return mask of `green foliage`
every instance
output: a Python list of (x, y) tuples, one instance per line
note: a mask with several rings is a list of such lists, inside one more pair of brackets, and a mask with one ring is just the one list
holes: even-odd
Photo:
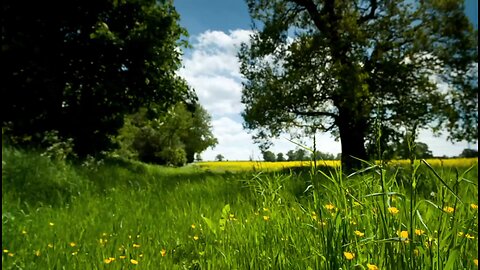
[(161, 104), (162, 111), (181, 100), (193, 100), (197, 97), (189, 90), (185, 81), (175, 74), (181, 63), (179, 48), (187, 44), (179, 39), (187, 32), (178, 24), (179, 16), (171, 1), (160, 1), (134, 0), (120, 1), (100, 0), (96, 1), (33, 2), (26, 5), (17, 1), (2, 1), (2, 14), (2, 62), (5, 67), (4, 74), (5, 94), (1, 104), (3, 112), (2, 127), (9, 127), (6, 134), (20, 145), (40, 145), (45, 131), (57, 130), (60, 138), (72, 138), (75, 152), (81, 157), (113, 148), (109, 136), (114, 135), (122, 125), (124, 114), (135, 112), (141, 106), (146, 106), (150, 103)]
[(382, 145), (399, 142), (405, 131), (432, 125), (437, 132), (445, 128), (450, 132), (452, 140), (477, 140), (478, 128), (478, 76), (475, 71), (477, 59), (477, 32), (464, 13), (464, 5), (462, 0), (416, 2), (401, 0), (383, 2), (374, 0), (344, 1), (282, 0), (275, 1), (247, 0), (250, 15), (261, 27), (254, 32), (249, 45), (243, 44), (239, 56), (241, 63), (241, 73), (247, 78), (243, 84), (242, 102), (245, 106), (244, 117), (245, 127), (255, 131), (255, 139), (267, 150), (272, 138), (286, 131), (299, 128), (309, 136), (317, 131), (331, 132), (342, 140), (342, 163), (346, 171), (361, 164), (358, 158), (365, 160), (372, 156), (364, 147), (370, 144), (375, 146), (377, 129), (381, 129), (384, 135)]
[(312, 153), (311, 159), (322, 160), (334, 160), (336, 159), (335, 155), (334, 155), (330, 153), (325, 153), (320, 151), (316, 151), (315, 154)]
[(303, 161), (308, 159), (307, 155), (306, 157), (306, 152), (304, 149), (300, 148), (296, 150), (289, 150), (287, 153), (288, 161)]
[(188, 162), (193, 162), (195, 153), (199, 154), (209, 147), (213, 147), (218, 142), (211, 132), (210, 117), (208, 114), (199, 104), (193, 105), (193, 112), (189, 111), (187, 105), (179, 103), (165, 113), (161, 111), (158, 107), (142, 108), (137, 113), (127, 116), (124, 125), (116, 139), (121, 148), (113, 154), (123, 157), (137, 159), (141, 161), (162, 164), (168, 164), (176, 166), (180, 166)]
[(215, 160), (219, 161), (223, 161), (224, 160), (224, 156), (220, 154), (218, 154), (215, 158)]
[(269, 162), (274, 162), (276, 161), (276, 157), (274, 153), (268, 150), (267, 151), (263, 151), (262, 153), (263, 157), (263, 160)]
[[(9, 191), (8, 196), (12, 196), (28, 206), (35, 207), (46, 205), (60, 206), (70, 202), (72, 198), (81, 195), (88, 187), (88, 182), (83, 179), (64, 159), (45, 157), (45, 153), (29, 152), (4, 146), (2, 148), (2, 190)], [(57, 157), (58, 151), (53, 153)]]
[(477, 157), (478, 157), (478, 151), (473, 149), (464, 149), (460, 155), (460, 157), (468, 158)]

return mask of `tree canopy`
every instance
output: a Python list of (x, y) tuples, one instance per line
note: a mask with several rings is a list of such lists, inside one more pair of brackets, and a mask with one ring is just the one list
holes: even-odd
[(1, 104), (3, 117), (2, 128), (20, 144), (27, 143), (38, 144), (46, 131), (57, 130), (63, 138), (73, 138), (75, 150), (80, 156), (95, 154), (112, 146), (109, 138), (123, 125), (123, 115), (137, 111), (139, 107), (152, 103), (160, 104), (163, 111), (182, 100), (195, 101), (196, 96), (174, 72), (180, 67), (180, 48), (186, 43), (179, 39), (187, 32), (178, 25), (179, 17), (171, 1), (130, 0), (118, 1), (107, 0), (85, 1), (32, 1), (27, 3), (9, 0), (2, 2), (2, 40), (3, 92)]
[(166, 112), (164, 112), (157, 107), (153, 106), (149, 108), (141, 108), (137, 113), (126, 116), (125, 124), (120, 130), (119, 134), (116, 138), (116, 142), (120, 145), (120, 149), (116, 153), (121, 156), (136, 159), (145, 162), (178, 166), (193, 162), (196, 154), (198, 155), (209, 147), (215, 146), (218, 141), (212, 134), (210, 120), (210, 115), (198, 104), (188, 106), (184, 103), (178, 103)]
[(243, 44), (239, 56), (241, 63), (241, 73), (247, 78), (243, 84), (242, 103), (246, 105), (243, 115), (246, 128), (255, 132), (254, 137), (266, 150), (272, 138), (295, 128), (310, 134), (317, 131), (331, 132), (342, 141), (342, 163), (346, 169), (360, 166), (360, 161), (354, 158), (368, 159), (371, 154), (366, 147), (371, 144), (387, 146), (388, 141), (397, 141), (407, 133), (429, 126), (436, 131), (448, 129), (451, 140), (476, 140), (478, 119), (477, 32), (464, 14), (464, 2), (459, 0), (392, 1), (360, 0), (351, 1), (341, 0), (247, 0), (250, 14), (254, 23), (254, 31), (249, 44)]

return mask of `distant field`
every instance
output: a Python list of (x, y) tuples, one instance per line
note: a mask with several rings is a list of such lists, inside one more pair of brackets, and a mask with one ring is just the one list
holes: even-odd
[[(194, 163), (194, 166), (204, 169), (219, 171), (259, 171), (263, 170), (270, 171), (274, 171), (291, 168), (300, 167), (306, 167), (313, 166), (313, 161), (293, 161), (275, 162), (253, 161), (210, 161), (208, 162), (200, 162)], [(442, 165), (450, 167), (455, 166), (470, 166), (478, 163), (478, 158), (452, 158), (450, 159), (426, 159), (427, 162), (433, 166), (442, 166)], [(339, 160), (317, 160), (317, 166), (324, 166), (337, 167), (341, 165)], [(389, 162), (390, 165), (406, 165), (410, 164), (410, 160), (394, 160)], [(415, 162), (419, 163), (420, 159)]]
[(296, 171), (258, 170), (310, 165), (308, 163), (206, 162), (182, 168), (170, 168), (118, 160), (76, 165), (51, 161), (36, 154), (2, 147), (2, 269), (337, 269), (476, 269), (478, 265), (478, 159), (459, 160), (430, 161), (435, 172), (425, 165), (379, 167), (348, 178), (337, 169)]

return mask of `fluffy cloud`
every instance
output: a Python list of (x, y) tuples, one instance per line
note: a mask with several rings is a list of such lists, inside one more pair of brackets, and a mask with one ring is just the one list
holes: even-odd
[(244, 109), (240, 102), (241, 94), (241, 78), (239, 70), (239, 63), (237, 57), (238, 50), (242, 42), (248, 42), (251, 31), (243, 30), (229, 31), (229, 34), (219, 31), (207, 31), (193, 39), (193, 51), (183, 59), (183, 67), (179, 72), (196, 91), (202, 105), (212, 114), (214, 118), (227, 115), (238, 114)]

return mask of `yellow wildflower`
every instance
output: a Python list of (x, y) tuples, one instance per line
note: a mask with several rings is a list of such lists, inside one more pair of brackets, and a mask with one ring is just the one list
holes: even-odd
[(53, 244), (49, 243), (48, 246), (49, 248), (53, 248), (55, 246)]
[(447, 208), (447, 206), (443, 208), (444, 211), (448, 213), (452, 213), (456, 210), (452, 207), (450, 207), (448, 206)]
[(395, 214), (399, 213), (399, 209), (395, 207), (389, 207), (388, 210), (391, 214), (395, 215)]
[(466, 236), (465, 237), (469, 239), (474, 239), (476, 238), (468, 233), (464, 235)]
[(115, 258), (110, 257), (105, 259), (104, 258), (104, 263), (108, 264), (115, 260)]
[(199, 239), (199, 238), (196, 234), (193, 238), (195, 241)]
[(139, 262), (137, 260), (131, 259), (130, 262), (135, 265), (137, 265)]
[(465, 234), (462, 232), (458, 232), (457, 236), (458, 235), (460, 237), (461, 237)]
[(74, 251), (76, 252), (72, 252), (71, 255), (74, 256), (78, 254), (78, 251)]
[(35, 254), (35, 256), (39, 257), (41, 254), (40, 250), (36, 250), (34, 254)]
[(474, 259), (473, 261), (476, 266), (478, 266), (478, 259)]
[(124, 255), (120, 255), (119, 258), (121, 259), (125, 259), (127, 257)]
[(191, 227), (193, 229), (197, 228), (196, 227), (195, 224), (192, 224)]
[(76, 245), (76, 243), (75, 242), (70, 242), (69, 244), (71, 247), (75, 247)]
[(4, 253), (8, 253), (10, 251), (8, 249), (4, 249), (3, 251)]
[(417, 256), (419, 256), (419, 249), (414, 249), (413, 252), (414, 250), (414, 255)]
[(415, 229), (415, 233), (416, 235), (420, 235), (424, 234), (424, 230), (419, 229)]
[(263, 210), (263, 211), (268, 212), (269, 210), (269, 209), (264, 207)]
[(23, 234), (27, 234), (27, 231), (23, 230), (22, 231), (21, 233)]
[(145, 255), (141, 254), (139, 256), (140, 258), (144, 258), (142, 257)]
[(343, 253), (345, 257), (347, 260), (351, 260), (355, 258), (355, 254), (351, 252), (345, 252)]
[(478, 209), (478, 205), (476, 204), (472, 204), (474, 203), (470, 204), (471, 209), (476, 210)]
[(399, 237), (403, 239), (400, 240), (404, 241), (407, 240), (409, 235), (408, 232), (409, 231), (400, 231), (398, 234)]
[(140, 244), (135, 244), (134, 242), (133, 247), (135, 248), (139, 248), (140, 246)]
[(356, 233), (354, 234), (360, 237), (363, 237), (365, 234), (357, 230), (353, 232)]
[(14, 255), (14, 253), (11, 253), (11, 252), (7, 254), (8, 256), (13, 257)]
[(161, 251), (161, 255), (162, 257), (166, 256), (166, 250), (163, 248)]
[(325, 208), (328, 210), (334, 210), (335, 208), (335, 206), (334, 205), (329, 203), (330, 204), (325, 205)]
[(50, 227), (51, 226), (54, 226), (55, 224), (51, 222), (49, 222)]
[(379, 269), (376, 265), (367, 263), (367, 268), (370, 270), (379, 270)]
[(263, 218), (266, 222), (267, 221), (271, 218), (268, 216), (263, 216)]

